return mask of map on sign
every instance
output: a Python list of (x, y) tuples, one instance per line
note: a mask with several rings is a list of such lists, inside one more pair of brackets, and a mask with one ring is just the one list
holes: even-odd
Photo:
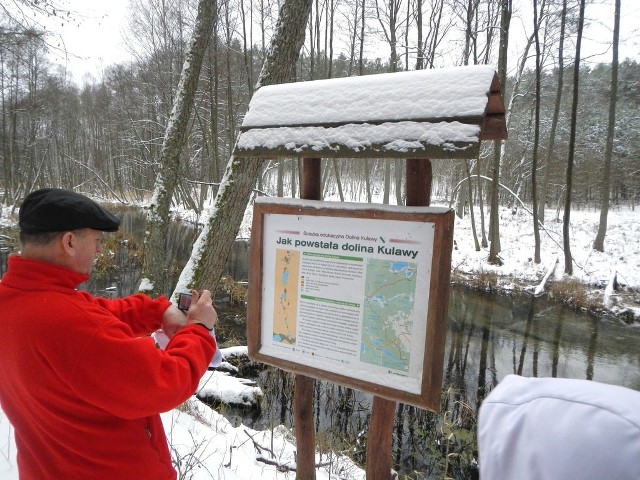
[(361, 361), (395, 370), (409, 371), (414, 315), (414, 306), (417, 265), (410, 262), (368, 259), (365, 280), (365, 296), (360, 357)]
[(274, 284), (274, 289), (276, 300), (274, 303), (273, 324), (273, 341), (284, 344), (295, 345), (296, 341), (296, 327), (298, 292), (298, 278), (300, 251), (277, 249), (276, 254), (276, 264)]

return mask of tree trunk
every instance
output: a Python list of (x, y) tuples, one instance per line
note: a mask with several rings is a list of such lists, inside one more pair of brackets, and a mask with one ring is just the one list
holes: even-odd
[(364, 72), (364, 50), (365, 28), (365, 4), (366, 0), (362, 0), (361, 7), (361, 21), (360, 38), (359, 53), (358, 70), (358, 74), (361, 76)]
[(383, 197), (383, 204), (388, 205), (389, 203), (390, 194), (391, 174), (391, 160), (384, 160), (384, 174)]
[(155, 294), (163, 293), (167, 275), (166, 260), (167, 255), (166, 234), (168, 230), (170, 207), (178, 180), (181, 152), (186, 140), (187, 128), (194, 101), (200, 70), (216, 14), (216, 2), (209, 0), (199, 0), (198, 13), (191, 42), (187, 51), (164, 141), (161, 152), (160, 171), (155, 181), (154, 194), (147, 211), (147, 230), (144, 243), (144, 259), (139, 290)]
[(345, 201), (342, 185), (339, 167), (339, 163), (337, 158), (333, 158), (332, 160), (332, 164), (333, 166), (336, 179), (336, 183), (339, 195), (340, 201), (343, 202)]
[[(416, 0), (416, 12), (417, 42), (417, 47), (416, 70), (422, 70), (424, 67), (424, 52), (423, 29), (422, 23), (423, 21), (423, 14), (422, 10), (423, 6), (423, 0)], [(408, 62), (407, 64), (407, 70), (408, 68)]]
[(473, 197), (471, 175), (471, 171), (469, 165), (469, 160), (465, 159), (465, 165), (467, 178), (468, 196), (468, 201), (470, 218), (472, 229), (473, 238), (475, 247), (475, 251), (480, 251), (480, 246), (476, 230), (474, 210), (473, 209)]
[(540, 253), (540, 236), (538, 220), (538, 212), (537, 205), (538, 201), (537, 194), (537, 181), (538, 151), (540, 131), (540, 113), (541, 91), (541, 58), (539, 32), (540, 27), (538, 19), (542, 17), (544, 5), (542, 4), (538, 15), (537, 2), (533, 1), (534, 13), (534, 29), (536, 50), (535, 95), (535, 110), (534, 139), (532, 161), (531, 179), (532, 185), (532, 203), (534, 236), (534, 263), (538, 264), (541, 262)]
[[(504, 141), (495, 141), (494, 149), (492, 179), (491, 196), (491, 204), (489, 226), (489, 234), (490, 250), (488, 260), (489, 263), (494, 264), (500, 263), (498, 255), (501, 249), (500, 244), (499, 221), (499, 191), (501, 151)], [(508, 51), (508, 36), (512, 10), (512, 4), (511, 0), (502, 0), (501, 12), (500, 37), (498, 68), (499, 70), (498, 74), (503, 90), (506, 83), (507, 53)]]
[(602, 181), (600, 221), (598, 231), (593, 248), (598, 251), (604, 252), (604, 244), (607, 228), (607, 221), (609, 206), (610, 184), (610, 175), (614, 137), (615, 133), (616, 111), (616, 106), (618, 90), (618, 53), (620, 26), (620, 0), (616, 0), (615, 5), (615, 11), (613, 41), (613, 54), (611, 72), (611, 92), (609, 108), (609, 115), (606, 144), (603, 174)]
[(284, 172), (285, 168), (284, 161), (286, 161), (282, 158), (278, 160), (277, 173), (277, 197), (284, 197)]
[[(262, 160), (255, 158), (241, 158), (231, 157), (219, 189), (208, 221), (196, 242), (190, 259), (182, 273), (175, 292), (190, 288), (215, 290), (242, 220), (252, 192), (261, 169)], [(255, 91), (264, 86), (285, 83), (292, 80), (292, 71), (296, 64), (300, 50), (304, 42), (305, 27), (311, 11), (313, 0), (286, 0), (282, 3), (276, 28)]]
[(565, 260), (565, 274), (572, 275), (573, 271), (572, 257), (570, 247), (570, 216), (572, 195), (573, 173), (573, 168), (575, 149), (578, 102), (579, 72), (582, 35), (584, 22), (585, 0), (581, 0), (575, 52), (574, 71), (573, 94), (571, 117), (568, 160), (566, 175), (566, 191), (564, 211), (563, 230), (563, 244)]
[(402, 193), (403, 192), (402, 185), (404, 174), (403, 170), (404, 164), (403, 160), (396, 159), (394, 162), (395, 182), (396, 205), (404, 205)]
[(558, 82), (554, 107), (554, 111), (549, 138), (549, 142), (546, 157), (546, 166), (544, 178), (541, 189), (540, 200), (538, 207), (538, 215), (540, 223), (544, 223), (547, 194), (550, 176), (554, 162), (554, 154), (555, 140), (561, 104), (564, 81), (564, 43), (566, 22), (567, 0), (563, 0), (563, 4), (561, 16), (561, 26), (558, 53)]
[(481, 242), (482, 248), (488, 248), (488, 243), (486, 235), (485, 223), (484, 204), (484, 197), (482, 185), (481, 174), (481, 160), (479, 157), (476, 164), (477, 178), (477, 193), (480, 216)]

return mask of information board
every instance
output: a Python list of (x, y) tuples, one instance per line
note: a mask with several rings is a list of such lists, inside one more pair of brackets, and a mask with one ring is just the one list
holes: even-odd
[(442, 369), (442, 355), (446, 330), (446, 304), (441, 300), (447, 299), (453, 226), (453, 212), (447, 208), (405, 207), (284, 199), (260, 199), (255, 204), (252, 231), (248, 317), (249, 354), (256, 359), (283, 368), (431, 409), (432, 394), (428, 392), (435, 380), (439, 399)]

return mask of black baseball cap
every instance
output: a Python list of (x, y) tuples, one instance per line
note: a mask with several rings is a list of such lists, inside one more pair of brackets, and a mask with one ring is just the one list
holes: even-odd
[(55, 188), (45, 188), (30, 193), (24, 200), (19, 210), (19, 228), (25, 233), (38, 233), (62, 231), (68, 231), (85, 228), (89, 228), (102, 231), (111, 232), (117, 231), (120, 223), (119, 219), (86, 196), (67, 190)]

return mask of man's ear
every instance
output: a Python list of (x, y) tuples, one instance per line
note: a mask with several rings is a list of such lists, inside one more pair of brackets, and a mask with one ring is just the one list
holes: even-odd
[(70, 232), (65, 232), (62, 236), (60, 240), (60, 245), (61, 243), (63, 249), (67, 255), (71, 256), (75, 256), (75, 249), (77, 241), (77, 238), (74, 233), (69, 231)]

